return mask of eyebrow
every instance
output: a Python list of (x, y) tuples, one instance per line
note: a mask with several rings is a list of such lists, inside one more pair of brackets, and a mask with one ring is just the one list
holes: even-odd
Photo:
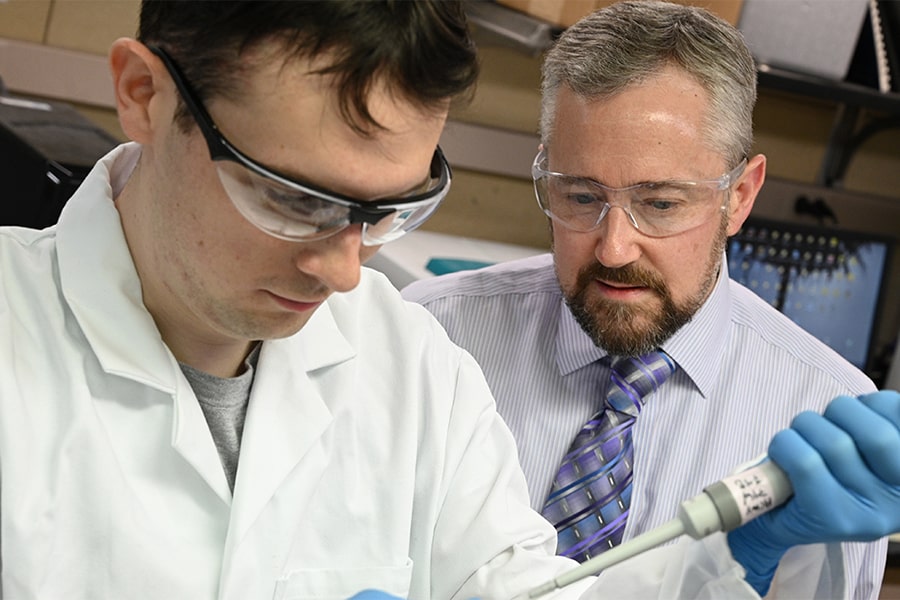
[(641, 185), (655, 189), (685, 189), (695, 187), (700, 182), (692, 180), (665, 180), (661, 181), (655, 181), (647, 182), (637, 185)]
[[(256, 169), (262, 170), (290, 184), (308, 188), (308, 192), (325, 194), (341, 200), (359, 204), (383, 204), (387, 205), (418, 201), (409, 197), (418, 195), (417, 191), (430, 179), (434, 178), (430, 175), (407, 189), (399, 195), (381, 196), (374, 198), (363, 199), (357, 196), (337, 192), (322, 185), (312, 183), (301, 177), (290, 176), (279, 170), (273, 169), (251, 157), (236, 146), (216, 127), (219, 142), (227, 145), (232, 153), (236, 153), (242, 160), (237, 162), (249, 161)], [(436, 145), (429, 168), (437, 161), (441, 172), (438, 178), (442, 180), (446, 171), (448, 185), (451, 178), (450, 168), (439, 146)], [(256, 176), (264, 176), (257, 172)]]
[[(294, 173), (273, 168), (251, 157), (246, 153), (240, 150), (243, 155), (251, 160), (258, 166), (286, 180), (296, 183), (318, 190), (325, 191), (331, 194), (352, 198), (361, 202), (371, 202), (388, 201), (396, 199), (401, 199), (408, 195), (412, 195), (427, 188), (429, 183), (433, 178), (431, 174), (431, 166), (434, 160), (434, 153), (429, 164), (429, 173), (417, 183), (399, 192), (370, 198), (357, 195), (334, 191), (330, 188), (318, 183), (312, 181), (303, 176)], [(224, 132), (220, 132), (224, 138)], [(237, 146), (232, 145), (238, 150)]]
[(705, 181), (672, 179), (668, 180), (648, 180), (624, 186), (618, 187), (607, 184), (590, 177), (557, 173), (570, 180), (582, 181), (586, 181), (606, 188), (615, 190), (630, 189), (642, 186), (657, 190), (660, 189), (686, 189), (694, 186), (698, 183), (705, 183), (715, 181), (713, 180)]

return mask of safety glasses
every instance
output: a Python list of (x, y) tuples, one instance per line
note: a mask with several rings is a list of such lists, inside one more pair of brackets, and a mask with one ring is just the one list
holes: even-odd
[(699, 181), (683, 181), (673, 180), (643, 183), (622, 188), (613, 188), (588, 178), (547, 171), (547, 155), (543, 149), (537, 154), (532, 167), (532, 174), (537, 201), (543, 212), (555, 221), (576, 232), (589, 232), (597, 229), (613, 207), (621, 208), (627, 215), (631, 224), (641, 233), (650, 237), (664, 237), (681, 233), (701, 225), (726, 208), (728, 196), (726, 192), (744, 171), (747, 161), (743, 160), (731, 171), (716, 179)]
[(261, 164), (240, 151), (224, 137), (177, 66), (163, 49), (149, 45), (150, 50), (161, 59), (207, 144), (211, 160), (215, 162), (220, 180), (233, 205), (247, 220), (265, 233), (281, 239), (300, 242), (320, 240), (335, 234), (354, 224), (362, 223), (362, 243), (369, 246), (390, 242), (415, 229), (430, 217), (449, 191), (451, 180), (450, 167), (439, 147), (435, 149), (427, 180), (416, 190), (400, 198), (363, 201), (290, 178)]

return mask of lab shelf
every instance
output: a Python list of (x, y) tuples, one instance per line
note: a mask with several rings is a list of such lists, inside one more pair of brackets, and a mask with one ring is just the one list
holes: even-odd
[(759, 89), (781, 92), (800, 97), (830, 102), (836, 105), (836, 113), (816, 183), (828, 187), (839, 186), (856, 151), (872, 136), (882, 131), (900, 127), (900, 94), (893, 92), (884, 92), (856, 83), (823, 79), (810, 75), (783, 70), (766, 65), (759, 65), (757, 78)]
[(791, 94), (862, 107), (895, 116), (900, 116), (900, 94), (892, 92), (881, 92), (873, 88), (850, 82), (828, 80), (805, 74), (792, 72), (767, 65), (759, 65), (757, 78), (760, 89), (786, 92)]

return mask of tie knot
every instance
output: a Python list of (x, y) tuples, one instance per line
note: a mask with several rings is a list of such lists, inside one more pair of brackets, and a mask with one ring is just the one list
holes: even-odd
[(644, 403), (644, 399), (659, 388), (662, 384), (676, 369), (674, 361), (660, 349), (639, 357), (618, 356), (611, 358), (611, 383), (607, 396), (607, 404), (616, 411), (634, 416), (638, 414)]

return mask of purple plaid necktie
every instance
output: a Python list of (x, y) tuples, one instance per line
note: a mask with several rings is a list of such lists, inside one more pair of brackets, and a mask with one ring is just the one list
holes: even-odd
[(556, 526), (558, 534), (557, 553), (582, 562), (620, 543), (629, 511), (631, 490), (633, 450), (631, 428), (647, 396), (655, 391), (677, 368), (671, 358), (662, 351), (656, 351), (640, 357), (614, 357), (611, 362), (611, 383), (604, 407), (592, 417), (577, 435), (563, 460), (541, 514)]

